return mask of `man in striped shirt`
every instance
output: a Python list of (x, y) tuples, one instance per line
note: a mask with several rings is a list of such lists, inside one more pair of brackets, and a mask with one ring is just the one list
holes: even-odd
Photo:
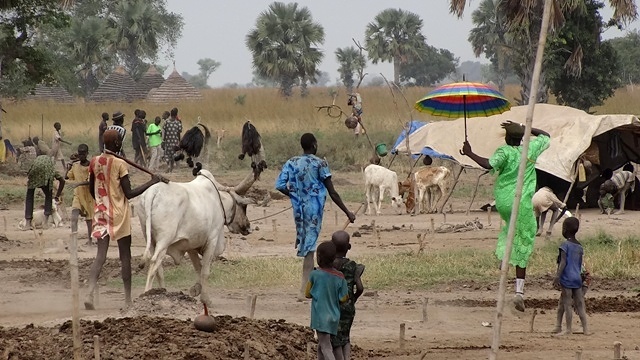
[(610, 193), (614, 196), (619, 196), (619, 200), (620, 208), (615, 214), (623, 214), (625, 207), (625, 199), (628, 191), (631, 190), (633, 193), (635, 182), (635, 175), (632, 171), (622, 170), (612, 175), (610, 179), (606, 181), (603, 185), (611, 189)]

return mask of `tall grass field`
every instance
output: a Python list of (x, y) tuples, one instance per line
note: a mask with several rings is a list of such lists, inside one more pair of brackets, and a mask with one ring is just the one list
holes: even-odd
[[(331, 105), (334, 101), (346, 114), (350, 113), (345, 88), (312, 88), (309, 95), (303, 98), (296, 94), (288, 99), (281, 97), (277, 89), (239, 89), (215, 89), (203, 90), (203, 100), (192, 102), (155, 103), (143, 102), (119, 103), (98, 103), (78, 101), (72, 104), (36, 101), (3, 102), (8, 114), (2, 114), (2, 125), (3, 135), (14, 143), (18, 143), (29, 136), (38, 136), (51, 145), (54, 122), (62, 123), (62, 133), (74, 146), (62, 146), (66, 156), (75, 151), (77, 144), (87, 143), (93, 153), (97, 146), (97, 137), (100, 115), (104, 112), (111, 114), (117, 111), (125, 112), (125, 127), (130, 130), (134, 109), (145, 109), (148, 121), (174, 107), (178, 107), (185, 131), (197, 123), (198, 118), (212, 130), (215, 143), (215, 129), (226, 129), (222, 147), (216, 158), (220, 167), (227, 168), (237, 167), (240, 162), (226, 161), (234, 158), (240, 150), (240, 137), (242, 124), (250, 118), (262, 136), (269, 162), (278, 165), (299, 151), (299, 136), (306, 132), (313, 132), (319, 138), (319, 155), (326, 156), (333, 168), (343, 170), (358, 169), (371, 156), (372, 150), (367, 140), (361, 137), (356, 140), (352, 131), (344, 126), (344, 116), (335, 119), (327, 115), (327, 111), (316, 107)], [(420, 113), (413, 108), (413, 104), (432, 89), (415, 87), (393, 92), (387, 87), (366, 87), (359, 90), (363, 98), (363, 123), (373, 144), (386, 143), (389, 149), (407, 120), (442, 121), (448, 120)], [(593, 109), (597, 114), (620, 113), (640, 114), (640, 90), (625, 88), (620, 90), (602, 106)], [(518, 95), (519, 86), (509, 86), (504, 93), (511, 100)], [(132, 153), (129, 135), (125, 143), (125, 149)]]

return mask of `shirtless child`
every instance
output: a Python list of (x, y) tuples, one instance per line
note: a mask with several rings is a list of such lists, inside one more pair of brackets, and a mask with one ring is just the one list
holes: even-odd
[(566, 327), (564, 332), (560, 332), (556, 335), (568, 335), (572, 334), (572, 304), (574, 304), (581, 321), (585, 335), (590, 335), (588, 328), (584, 301), (583, 280), (581, 274), (584, 251), (581, 244), (577, 240), (575, 236), (579, 228), (579, 219), (572, 217), (567, 219), (563, 222), (562, 233), (566, 240), (560, 246), (559, 250), (557, 274), (554, 280), (554, 288), (562, 291), (561, 298), (563, 302), (563, 307), (558, 309), (558, 315), (560, 322), (563, 311), (566, 321)]

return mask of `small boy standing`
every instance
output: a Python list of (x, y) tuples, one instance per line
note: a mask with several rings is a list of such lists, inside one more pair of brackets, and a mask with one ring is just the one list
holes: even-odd
[(340, 318), (337, 335), (331, 335), (331, 343), (336, 360), (349, 360), (351, 353), (350, 332), (356, 312), (355, 307), (355, 303), (364, 290), (361, 277), (365, 267), (346, 257), (347, 252), (351, 249), (349, 234), (345, 231), (337, 231), (332, 236), (332, 241), (336, 247), (336, 258), (334, 262), (334, 268), (341, 272), (344, 276), (347, 283), (348, 295), (348, 300), (340, 305)]
[(305, 296), (312, 299), (311, 308), (311, 322), (310, 327), (316, 331), (318, 339), (318, 346), (317, 355), (319, 360), (335, 360), (331, 343), (331, 335), (336, 335), (338, 330), (338, 326), (340, 319), (340, 304), (348, 301), (348, 293), (347, 284), (342, 273), (336, 270), (333, 266), (336, 256), (336, 246), (331, 242), (324, 242), (317, 246), (316, 252), (319, 269), (315, 269), (310, 273), (305, 292)]
[(562, 306), (558, 310), (558, 324), (561, 324), (563, 312), (566, 319), (566, 328), (564, 332), (559, 332), (558, 335), (568, 335), (572, 334), (572, 319), (573, 311), (571, 311), (573, 302), (580, 318), (584, 334), (589, 335), (586, 316), (584, 297), (582, 272), (583, 256), (584, 252), (582, 246), (577, 240), (575, 236), (579, 228), (579, 220), (574, 217), (569, 217), (563, 223), (562, 233), (566, 240), (560, 246), (559, 250), (557, 276), (554, 280), (554, 288), (561, 290), (561, 296)]

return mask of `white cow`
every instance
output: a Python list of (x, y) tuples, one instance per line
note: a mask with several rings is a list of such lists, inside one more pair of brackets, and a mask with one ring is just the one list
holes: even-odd
[(424, 210), (425, 204), (428, 213), (433, 213), (437, 212), (437, 203), (446, 191), (446, 182), (450, 174), (450, 170), (443, 166), (431, 166), (418, 169), (413, 175), (413, 179), (416, 189), (417, 196), (416, 201), (417, 206), (415, 208), (420, 213)]
[(180, 263), (187, 252), (198, 275), (196, 283), (190, 292), (194, 296), (201, 295), (201, 301), (210, 306), (211, 302), (205, 289), (212, 261), (225, 250), (224, 228), (225, 224), (231, 232), (246, 235), (250, 232), (250, 225), (246, 215), (246, 206), (253, 201), (242, 197), (254, 182), (254, 173), (249, 174), (236, 188), (228, 188), (218, 183), (209, 171), (201, 169), (199, 162), (193, 171), (197, 174), (195, 179), (187, 183), (171, 182), (167, 184), (161, 183), (152, 186), (140, 196), (141, 209), (137, 213), (147, 243), (143, 258), (149, 267), (145, 291), (151, 290), (156, 273), (161, 287), (164, 286), (162, 263), (165, 254), (171, 256), (176, 264)]
[[(400, 208), (403, 199), (399, 196), (399, 185), (396, 173), (379, 165), (371, 164), (364, 169), (365, 189), (367, 201), (365, 208), (365, 212), (369, 215), (371, 215), (371, 211), (370, 202), (376, 202), (376, 215), (381, 215), (381, 204), (384, 198), (384, 195), (387, 190), (390, 192), (392, 207)], [(377, 194), (377, 199), (373, 197)]]

